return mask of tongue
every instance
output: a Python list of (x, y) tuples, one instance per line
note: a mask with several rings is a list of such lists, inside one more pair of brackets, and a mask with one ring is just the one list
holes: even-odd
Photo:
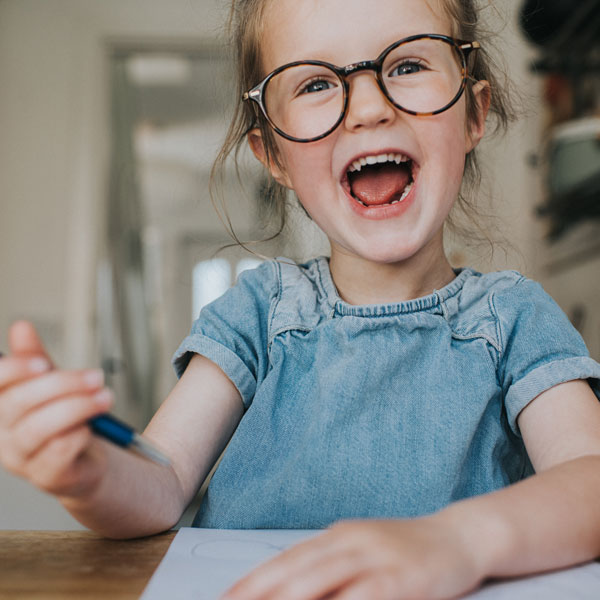
[(385, 163), (383, 164), (363, 167), (361, 171), (355, 172), (350, 175), (350, 182), (353, 195), (366, 205), (380, 205), (388, 203), (400, 198), (405, 188), (409, 183), (411, 178), (410, 171), (407, 167), (391, 163)]

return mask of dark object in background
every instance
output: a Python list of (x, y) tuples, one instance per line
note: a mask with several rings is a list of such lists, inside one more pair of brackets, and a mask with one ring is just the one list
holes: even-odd
[(520, 22), (521, 28), (530, 41), (540, 46), (547, 48), (553, 45), (559, 45), (570, 42), (582, 48), (586, 43), (598, 46), (600, 42), (594, 33), (598, 33), (600, 26), (600, 0), (525, 0), (520, 13)]
[(547, 152), (548, 172), (547, 182), (548, 198), (537, 213), (549, 220), (550, 227), (548, 237), (552, 241), (556, 240), (575, 224), (588, 219), (600, 219), (600, 0), (525, 0), (520, 13), (520, 25), (527, 38), (539, 47), (540, 56), (532, 65), (533, 73), (544, 76), (544, 98), (549, 118), (549, 147)]
[(600, 77), (600, 0), (525, 0), (520, 12), (520, 25), (526, 37), (541, 48), (541, 56), (532, 66), (534, 72), (566, 77), (573, 88), (573, 118), (590, 115), (589, 86), (588, 78)]
[[(526, 0), (521, 10), (520, 21), (521, 28), (531, 42), (544, 47), (550, 45), (558, 36), (563, 28), (572, 20), (574, 21), (572, 26), (574, 30), (571, 35), (578, 35), (578, 30), (585, 28), (586, 23), (575, 18), (578, 9), (585, 8), (586, 1), (578, 0)], [(600, 2), (596, 0), (587, 1), (588, 7), (585, 11), (592, 13), (600, 10)]]
[(550, 229), (548, 235), (550, 241), (557, 240), (572, 226), (586, 219), (600, 219), (600, 117), (594, 117), (569, 122), (554, 128), (548, 150), (549, 171), (547, 181), (549, 196), (544, 206), (538, 209), (538, 215), (550, 217)]

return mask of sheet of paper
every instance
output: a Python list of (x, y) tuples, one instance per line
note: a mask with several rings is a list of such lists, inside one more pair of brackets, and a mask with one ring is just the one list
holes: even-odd
[(181, 528), (177, 534), (142, 595), (142, 600), (163, 600), (171, 598), (179, 600), (216, 600), (236, 581), (261, 563), (271, 559), (283, 550), (304, 539), (319, 534), (320, 530), (227, 530), (188, 528)]
[[(295, 543), (321, 533), (314, 530), (225, 530), (181, 528), (142, 595), (142, 600), (162, 600), (169, 598), (180, 600), (216, 600), (237, 580), (261, 563), (268, 560)], [(491, 583), (464, 598), (470, 600), (578, 600), (597, 600), (600, 596), (600, 563), (591, 563), (582, 566), (536, 576)]]

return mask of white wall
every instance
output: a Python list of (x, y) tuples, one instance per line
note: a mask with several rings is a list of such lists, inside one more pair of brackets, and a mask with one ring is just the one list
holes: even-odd
[[(89, 43), (69, 12), (56, 10), (52, 3), (8, 2), (0, 4), (0, 133), (2, 156), (0, 162), (0, 192), (2, 216), (0, 220), (0, 244), (2, 284), (0, 299), (0, 329), (4, 336), (10, 322), (17, 318), (26, 317), (37, 323), (57, 361), (78, 364), (80, 357), (73, 353), (66, 362), (68, 333), (65, 325), (70, 308), (75, 311), (74, 320), (81, 326), (81, 308), (90, 306), (87, 296), (93, 291), (85, 272), (79, 285), (70, 286), (71, 271), (80, 270), (74, 258), (89, 262), (89, 255), (94, 249), (95, 230), (79, 221), (103, 188), (90, 185), (87, 189), (83, 177), (90, 174), (83, 163), (88, 150), (80, 156), (82, 136), (91, 123), (85, 121), (83, 115), (90, 108), (83, 103), (90, 98), (89, 75), (83, 63), (91, 61)], [(73, 524), (56, 503), (0, 471), (0, 528), (50, 527), (67, 528)], [(78, 346), (86, 352), (90, 337), (84, 334), (78, 338)], [(85, 231), (91, 244), (79, 244), (78, 234)], [(74, 298), (85, 301), (75, 307)], [(74, 201), (80, 193), (83, 203)]]
[[(68, 367), (93, 366), (96, 356), (93, 334), (96, 255), (103, 227), (109, 136), (107, 51), (113, 38), (120, 41), (153, 38), (212, 39), (224, 17), (218, 2), (175, 0), (3, 0), (0, 4), (0, 180), (0, 348), (5, 347), (8, 324), (19, 317), (31, 318), (39, 327), (56, 362)], [(54, 501), (0, 470), (0, 528), (68, 528), (78, 526)]]

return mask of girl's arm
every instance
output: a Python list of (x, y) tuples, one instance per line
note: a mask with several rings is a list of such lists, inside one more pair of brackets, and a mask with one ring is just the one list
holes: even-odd
[(482, 572), (487, 576), (511, 576), (563, 567), (600, 557), (600, 424), (600, 404), (586, 381), (572, 381), (554, 387), (541, 394), (520, 413), (518, 424), (537, 475), (497, 492), (463, 501), (448, 508), (446, 512), (463, 527), (466, 538), (481, 561)]
[(67, 510), (84, 525), (108, 537), (117, 538), (139, 537), (163, 531), (175, 525), (228, 442), (242, 416), (243, 406), (239, 392), (223, 372), (212, 361), (195, 354), (183, 375), (144, 431), (144, 436), (164, 451), (171, 461), (171, 467), (162, 467), (116, 447), (103, 440), (95, 439), (96, 444), (104, 448), (107, 459), (106, 474), (96, 489), (82, 496), (67, 496), (59, 498)]

